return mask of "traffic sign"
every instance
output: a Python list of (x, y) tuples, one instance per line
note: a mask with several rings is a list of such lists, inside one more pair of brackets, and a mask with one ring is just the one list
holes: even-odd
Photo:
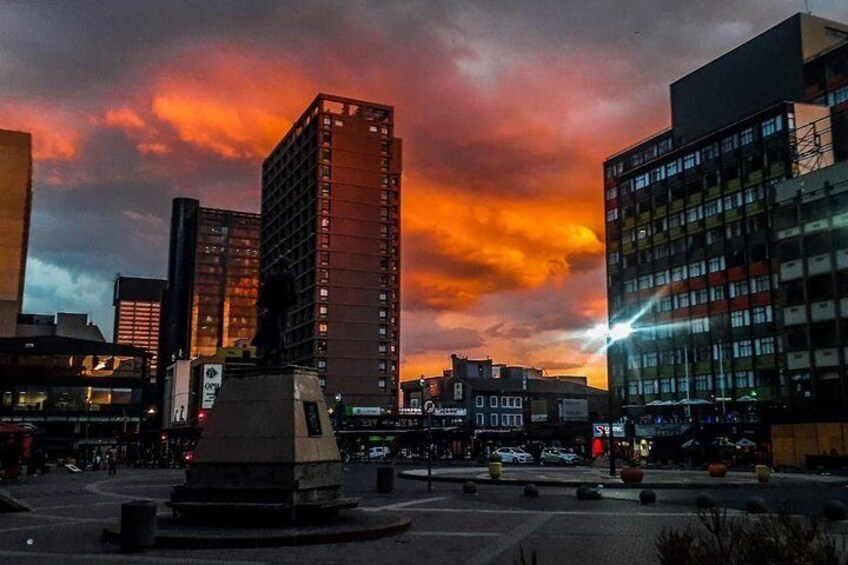
[(426, 414), (431, 415), (435, 412), (436, 408), (435, 402), (432, 400), (428, 400), (424, 402), (423, 407), (423, 412)]

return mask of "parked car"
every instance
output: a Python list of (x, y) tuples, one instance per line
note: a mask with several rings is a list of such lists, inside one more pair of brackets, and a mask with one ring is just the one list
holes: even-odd
[(390, 453), (389, 447), (383, 446), (375, 446), (370, 448), (369, 447), (368, 458), (371, 459), (383, 459), (387, 457)]
[(515, 463), (522, 464), (527, 464), (535, 462), (532, 456), (521, 448), (513, 447), (502, 447), (495, 450), (495, 453), (499, 455), (503, 464), (511, 464)]
[(540, 458), (540, 464), (571, 465), (582, 465), (587, 464), (587, 461), (578, 455), (562, 448), (551, 447), (543, 449)]

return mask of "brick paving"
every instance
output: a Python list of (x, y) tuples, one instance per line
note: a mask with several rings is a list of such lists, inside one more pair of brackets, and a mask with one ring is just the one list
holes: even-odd
[[(536, 550), (540, 563), (599, 564), (607, 563), (656, 564), (654, 540), (661, 529), (696, 522), (693, 506), (682, 502), (663, 503), (665, 493), (660, 493), (661, 504), (647, 507), (627, 498), (608, 497), (600, 501), (577, 501), (573, 489), (542, 487), (539, 499), (525, 498), (519, 485), (481, 485), (476, 496), (465, 496), (459, 484), (437, 483), (430, 494), (425, 482), (397, 480), (394, 494), (375, 494), (376, 471), (373, 465), (352, 465), (345, 471), (346, 492), (363, 497), (362, 507), (368, 512), (410, 516), (414, 525), (406, 533), (378, 540), (346, 544), (275, 548), (233, 549), (157, 550), (138, 556), (120, 555), (115, 547), (101, 542), (100, 534), (104, 525), (117, 521), (122, 501), (143, 497), (163, 501), (168, 497), (169, 486), (182, 480), (182, 472), (170, 470), (120, 470), (116, 478), (108, 478), (105, 473), (85, 473), (81, 475), (52, 474), (23, 484), (3, 487), (35, 508), (32, 512), (0, 515), (0, 562), (30, 564), (153, 563), (190, 565), (228, 563), (396, 564), (515, 563), (523, 547), (526, 556)], [(628, 496), (633, 491), (617, 491)]]

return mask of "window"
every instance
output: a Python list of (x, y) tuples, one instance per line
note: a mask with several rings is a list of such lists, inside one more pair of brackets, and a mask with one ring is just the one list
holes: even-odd
[(764, 275), (753, 279), (751, 282), (752, 290), (755, 293), (769, 291), (771, 287), (770, 283), (770, 279), (768, 275)]
[(386, 336), (387, 334), (387, 326), (383, 325), (382, 324), (379, 328), (378, 332), (380, 336)]
[(747, 128), (740, 133), (740, 140), (742, 146), (747, 145), (753, 142), (753, 128)]
[(749, 293), (747, 280), (740, 281), (734, 281), (729, 283), (729, 294), (731, 298), (746, 295)]
[(734, 373), (734, 377), (735, 385), (737, 389), (742, 388), (749, 388), (754, 386), (754, 378), (753, 371), (738, 371)]
[(738, 147), (738, 138), (736, 135), (732, 135), (723, 139), (721, 142), (721, 153), (727, 153), (731, 152)]
[(686, 214), (686, 219), (687, 223), (691, 223), (696, 221), (702, 219), (703, 215), (703, 209), (701, 206), (698, 206), (687, 209)]
[(634, 180), (634, 186), (636, 191), (643, 189), (647, 187), (650, 181), (649, 174), (645, 173), (636, 177)]
[(656, 352), (651, 352), (642, 354), (642, 362), (644, 367), (656, 367), (658, 361)]
[(696, 152), (687, 155), (683, 157), (683, 166), (684, 170), (692, 168), (698, 164), (700, 164), (700, 153), (696, 151)]
[(317, 362), (317, 367), (319, 370), (326, 369), (327, 363), (326, 359), (318, 359)]
[(475, 398), (475, 403), (476, 407), (480, 408), (484, 407), (485, 403), (485, 399), (483, 396), (477, 395)]
[(653, 275), (645, 275), (638, 278), (638, 287), (640, 290), (652, 288), (653, 284)]
[(660, 393), (669, 393), (673, 392), (672, 389), (672, 379), (668, 378), (660, 379)]
[(318, 330), (319, 334), (326, 334), (328, 330), (328, 324), (323, 322), (318, 324)]
[(694, 306), (699, 304), (703, 304), (707, 302), (708, 298), (708, 290), (705, 288), (697, 290), (690, 292), (690, 304)]
[(686, 279), (688, 271), (686, 266), (682, 266), (680, 267), (676, 267), (672, 269), (671, 273), (671, 277), (672, 281), (680, 281)]
[(752, 309), (752, 320), (754, 324), (760, 324), (772, 322), (772, 305), (766, 306), (759, 306)]
[(725, 262), (725, 258), (724, 256), (709, 258), (708, 265), (708, 269), (710, 273), (714, 273), (722, 271), (726, 269)]
[(751, 340), (744, 340), (740, 341), (733, 342), (733, 358), (750, 357), (752, 354), (752, 344)]
[(690, 323), (690, 329), (692, 333), (705, 333), (709, 331), (709, 318), (702, 317), (692, 319)]
[(475, 416), (476, 420), (476, 426), (481, 427), (485, 425), (485, 414), (478, 412), (477, 412)]
[(643, 390), (644, 394), (648, 395), (655, 394), (656, 390), (655, 381), (651, 380), (643, 381)]
[(670, 275), (669, 270), (660, 271), (654, 274), (654, 281), (656, 286), (662, 286), (668, 284)]
[(755, 355), (769, 355), (775, 353), (775, 341), (774, 337), (763, 337), (755, 340), (754, 345)]
[(741, 310), (739, 311), (731, 312), (731, 327), (740, 327), (750, 325), (750, 315), (748, 310)]
[(635, 292), (637, 289), (637, 280), (635, 279), (628, 279), (624, 281), (624, 292)]
[(498, 426), (498, 414), (494, 413), (490, 415), (490, 424), (493, 428)]
[(462, 400), (463, 398), (463, 384), (460, 380), (460, 382), (455, 382), (454, 385), (454, 400)]
[(710, 375), (695, 375), (695, 390), (698, 392), (702, 392), (710, 390)]
[(715, 199), (705, 203), (704, 208), (704, 213), (705, 217), (710, 217), (718, 214), (722, 212), (722, 203), (720, 199)]
[(381, 342), (378, 346), (378, 352), (381, 353), (385, 353), (389, 350), (388, 349), (387, 343), (383, 342)]
[(328, 296), (328, 288), (324, 287), (320, 287), (319, 290), (319, 296), (322, 298), (327, 298)]
[(762, 137), (767, 137), (777, 132), (782, 130), (782, 116), (776, 116), (776, 117), (766, 120), (762, 123)]
[(498, 406), (498, 397), (496, 396), (490, 396), (490, 407), (495, 408), (499, 407)]
[(690, 298), (689, 293), (683, 293), (677, 294), (673, 296), (674, 309), (676, 309), (689, 307), (689, 300)]
[(689, 277), (697, 277), (706, 274), (706, 266), (704, 261), (700, 261), (698, 262), (694, 262), (689, 265)]
[(614, 208), (606, 212), (606, 221), (608, 222), (612, 222), (618, 219), (618, 208)]
[(689, 382), (686, 377), (682, 377), (677, 379), (677, 388), (678, 392), (685, 393), (689, 392)]

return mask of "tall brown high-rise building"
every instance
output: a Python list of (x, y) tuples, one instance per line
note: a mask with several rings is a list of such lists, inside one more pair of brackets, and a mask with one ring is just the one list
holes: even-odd
[(168, 284), (164, 297), (160, 354), (160, 371), (169, 364), (172, 356), (184, 358), (215, 354), (219, 348), (232, 346), (243, 340), (249, 341), (256, 332), (256, 304), (258, 291), (260, 218), (258, 214), (201, 207), (196, 199), (178, 198), (173, 201), (171, 225)]
[(262, 164), (262, 269), (265, 274), (282, 256), (288, 256), (296, 279), (297, 305), (289, 311), (287, 331), (287, 361), (316, 368), (327, 396), (342, 395), (346, 406), (395, 406), (397, 398), (399, 349), (401, 140), (394, 137), (393, 107), (384, 105), (320, 93)]
[(31, 134), (22, 132), (0, 130), (0, 337), (15, 337), (17, 318), (21, 311), (22, 304), (27, 253), (32, 191), (32, 173)]
[(157, 370), (159, 335), (162, 296), (167, 284), (166, 280), (117, 276), (115, 282), (113, 303), (115, 310), (114, 343), (133, 345), (141, 348), (151, 354), (150, 374), (155, 375)]

